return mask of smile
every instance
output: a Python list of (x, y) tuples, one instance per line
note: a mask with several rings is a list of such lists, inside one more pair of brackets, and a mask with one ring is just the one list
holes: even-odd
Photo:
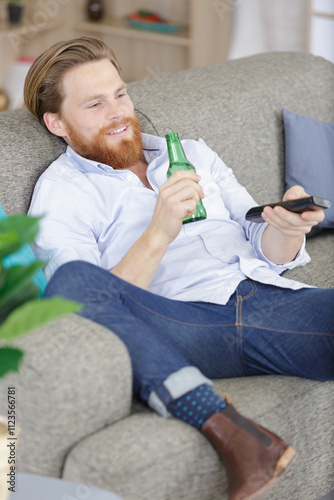
[(107, 133), (107, 135), (116, 135), (121, 133), (127, 130), (128, 126), (129, 125), (124, 125), (126, 126), (123, 126), (113, 131)]

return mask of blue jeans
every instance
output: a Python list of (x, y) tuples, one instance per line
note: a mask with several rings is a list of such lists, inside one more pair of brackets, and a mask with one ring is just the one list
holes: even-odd
[[(171, 377), (171, 384), (177, 386), (185, 376), (194, 380), (186, 388), (191, 389), (210, 379), (270, 374), (277, 374), (304, 377), (316, 380), (334, 380), (334, 289), (307, 288), (293, 291), (248, 280), (241, 282), (227, 304), (223, 306), (204, 302), (184, 302), (167, 299), (134, 286), (98, 267), (86, 262), (75, 261), (66, 264), (58, 269), (48, 285), (45, 294), (46, 298), (56, 294), (78, 301), (84, 305), (81, 315), (103, 325), (113, 331), (126, 345), (132, 362), (134, 394), (144, 401), (149, 401), (150, 394)], [(180, 373), (180, 380), (172, 378), (174, 373)], [(167, 395), (164, 404), (169, 401)]]

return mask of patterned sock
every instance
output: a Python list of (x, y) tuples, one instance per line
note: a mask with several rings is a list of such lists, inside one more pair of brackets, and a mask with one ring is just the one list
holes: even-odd
[(180, 419), (199, 429), (200, 429), (207, 419), (215, 413), (221, 412), (227, 405), (226, 401), (221, 399), (212, 389), (209, 385), (204, 384), (188, 392), (182, 396), (170, 402), (167, 406), (167, 410), (172, 416)]

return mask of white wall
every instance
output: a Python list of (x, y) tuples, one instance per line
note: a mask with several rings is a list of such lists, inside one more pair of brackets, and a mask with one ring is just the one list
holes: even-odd
[(311, 4), (312, 12), (310, 27), (310, 43), (309, 47), (310, 51), (316, 55), (320, 55), (333, 62), (334, 62), (334, 0), (312, 0)]
[(262, 52), (277, 51), (309, 51), (315, 54), (320, 55), (334, 62), (334, 18), (315, 15), (310, 15), (316, 12), (334, 13), (334, 0), (234, 0), (234, 26), (230, 49), (229, 58), (234, 59)]

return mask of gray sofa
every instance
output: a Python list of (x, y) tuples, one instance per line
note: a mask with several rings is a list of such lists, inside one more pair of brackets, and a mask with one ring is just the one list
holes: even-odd
[[(131, 365), (126, 349), (113, 333), (83, 318), (73, 315), (30, 333), (15, 343), (26, 351), (20, 374), (11, 374), (0, 382), (0, 414), (6, 413), (6, 393), (8, 385), (15, 385), (17, 394), (17, 417), (21, 432), (18, 450), (18, 471), (60, 477), (108, 489), (117, 493), (125, 500), (210, 500), (227, 499), (227, 483), (224, 469), (215, 451), (199, 432), (178, 420), (162, 419), (131, 397)], [(224, 160), (259, 203), (281, 199), (284, 189), (284, 136), (281, 110), (284, 106), (294, 112), (324, 121), (334, 121), (334, 66), (323, 59), (300, 53), (276, 53), (255, 56), (131, 83), (129, 91), (145, 131), (162, 136), (176, 130), (182, 138), (203, 138)], [(294, 465), (276, 485), (269, 497), (273, 500), (317, 500), (334, 490), (334, 382), (320, 382), (280, 376), (264, 376), (215, 381), (215, 389), (220, 395), (230, 394), (238, 409), (276, 432), (297, 449), (299, 456)], [(0, 165), (0, 202), (8, 214), (26, 212), (35, 182), (44, 169), (64, 150), (64, 143), (47, 133), (24, 109), (0, 113), (1, 148)], [(309, 236), (307, 246), (313, 261), (306, 266), (288, 272), (286, 276), (319, 286), (334, 287), (334, 231), (328, 230)]]

